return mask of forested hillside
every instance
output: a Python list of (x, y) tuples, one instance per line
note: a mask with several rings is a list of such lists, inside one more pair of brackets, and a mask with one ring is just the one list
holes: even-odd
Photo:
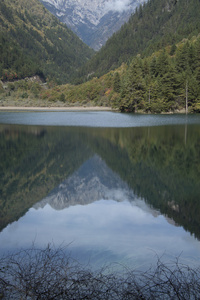
[(0, 0), (0, 79), (5, 80), (19, 79), (37, 74), (51, 80), (57, 81), (57, 83), (67, 82), (74, 76), (76, 69), (84, 63), (93, 55), (93, 51), (87, 46), (70, 30), (63, 24), (60, 23), (54, 16), (49, 13), (39, 1), (35, 0), (28, 1), (24, 0)]
[(79, 77), (82, 77), (82, 81), (89, 74), (93, 74), (93, 76), (99, 76), (107, 72), (120, 66), (124, 62), (129, 62), (132, 57), (138, 54), (145, 56), (151, 55), (154, 52), (168, 45), (171, 45), (179, 42), (184, 38), (189, 38), (194, 35), (198, 35), (200, 31), (200, 18), (199, 14), (200, 10), (200, 0), (150, 0), (142, 6), (141, 6), (125, 25), (107, 41), (106, 45), (97, 53), (79, 73)]
[(50, 89), (43, 88), (37, 83), (25, 82), (20, 82), (10, 83), (4, 91), (0, 89), (0, 99), (3, 105), (7, 105), (11, 100), (10, 105), (25, 105), (35, 106), (39, 105), (46, 106), (67, 106), (71, 105), (102, 106), (109, 106), (125, 112), (149, 112), (154, 113), (184, 111), (188, 108), (188, 112), (200, 112), (200, 35), (191, 39), (185, 39), (179, 43), (168, 46), (158, 51), (154, 52), (151, 56), (143, 58), (139, 55), (133, 58), (129, 64), (123, 64), (118, 68), (98, 78), (94, 78), (84, 83), (77, 85), (71, 85), (71, 84), (56, 86)]
[(175, 45), (169, 46), (159, 51), (153, 53), (151, 56), (144, 58), (137, 56), (133, 58), (129, 65), (124, 64), (119, 68), (106, 74), (99, 78), (93, 78), (92, 80), (76, 86), (70, 85), (65, 85), (48, 90), (41, 93), (41, 101), (50, 105), (62, 100), (62, 105), (99, 105), (110, 106), (126, 112), (150, 112), (155, 113), (185, 110), (187, 106), (189, 112), (200, 112), (200, 37), (193, 37), (192, 41), (187, 39)]
[[(70, 84), (57, 86), (47, 90), (38, 83), (24, 82), (16, 82), (3, 87), (0, 83), (0, 100), (3, 105), (47, 106), (96, 105), (109, 106), (127, 112), (150, 112), (154, 113), (183, 111), (194, 112), (200, 112), (200, 17), (200, 0), (149, 0), (145, 5), (137, 10), (128, 23), (124, 25), (88, 63), (84, 68), (83, 76), (78, 78), (76, 83), (83, 81), (87, 82), (74, 86)], [(27, 23), (20, 23), (22, 18), (19, 12), (21, 8), (13, 14), (7, 14), (7, 19), (13, 18), (12, 25), (15, 19), (15, 27), (11, 26), (11, 21), (1, 22), (6, 26), (10, 26), (8, 37), (1, 36), (2, 42), (0, 46), (4, 45), (1, 58), (9, 68), (5, 69), (1, 63), (2, 79), (22, 78), (36, 74), (44, 75), (51, 79), (56, 78), (61, 82), (74, 78), (76, 66), (80, 63), (80, 50), (89, 48), (72, 48), (65, 36), (66, 27), (58, 23), (55, 18), (47, 13), (44, 7), (42, 13), (36, 6), (35, 10), (43, 14), (34, 19), (35, 27), (28, 21), (30, 8), (24, 11), (24, 17)], [(5, 3), (11, 0), (5, 0), (1, 3), (1, 7), (6, 7)], [(30, 32), (38, 38), (30, 40)], [(14, 34), (18, 39), (18, 43), (13, 41)], [(82, 61), (86, 58), (86, 52), (83, 52)], [(35, 49), (40, 46), (40, 51), (36, 53)], [(72, 34), (71, 39), (77, 41)], [(69, 52), (66, 52), (66, 47), (69, 47)], [(101, 73), (106, 74), (98, 78)], [(21, 19), (16, 17), (19, 13)], [(22, 48), (23, 43), (27, 48)], [(112, 70), (106, 73), (108, 69)], [(42, 32), (39, 28), (43, 28)]]

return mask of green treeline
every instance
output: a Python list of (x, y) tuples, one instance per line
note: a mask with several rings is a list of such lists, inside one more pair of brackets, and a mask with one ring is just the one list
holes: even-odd
[(136, 112), (139, 110), (156, 113), (179, 110), (186, 107), (186, 100), (190, 111), (200, 112), (200, 38), (198, 38), (194, 41), (187, 41), (178, 45), (178, 47), (175, 45), (168, 47), (168, 51), (165, 49), (153, 55), (149, 58), (142, 59), (139, 57), (134, 58), (130, 64), (126, 73), (120, 80), (115, 78), (114, 89), (119, 95), (116, 102), (121, 111)]

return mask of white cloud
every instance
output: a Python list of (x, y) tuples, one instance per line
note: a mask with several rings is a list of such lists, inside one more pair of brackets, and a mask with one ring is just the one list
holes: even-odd
[(112, 1), (108, 1), (105, 5), (105, 10), (108, 11), (115, 11), (122, 12), (130, 8), (130, 5), (131, 1), (129, 0), (110, 0)]

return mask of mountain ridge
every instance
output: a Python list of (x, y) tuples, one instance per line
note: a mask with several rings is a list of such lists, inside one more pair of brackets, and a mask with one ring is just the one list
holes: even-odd
[(54, 15), (62, 22), (66, 24), (70, 28), (88, 45), (95, 50), (99, 50), (105, 43), (108, 38), (115, 32), (126, 22), (127, 22), (130, 16), (140, 4), (144, 3), (147, 0), (128, 0), (124, 1), (120, 0), (98, 0), (94, 1), (90, 0), (80, 1), (71, 0), (67, 1), (63, 0), (40, 0), (43, 5)]

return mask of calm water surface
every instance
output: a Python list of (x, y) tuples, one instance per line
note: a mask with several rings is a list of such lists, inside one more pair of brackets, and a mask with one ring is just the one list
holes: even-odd
[(179, 115), (156, 115), (126, 114), (111, 112), (103, 112), (99, 111), (93, 112), (87, 111), (89, 112), (61, 112), (31, 112), (18, 111), (16, 112), (0, 112), (0, 123), (7, 124), (39, 125), (60, 126), (79, 126), (102, 127), (134, 127), (153, 126), (157, 126), (173, 124), (175, 125), (180, 124), (200, 124), (200, 120), (199, 115), (191, 115), (187, 116), (178, 114)]
[(188, 264), (192, 264), (200, 260), (200, 116), (166, 115), (130, 115), (106, 112), (5, 112), (0, 115), (0, 252), (14, 251), (19, 248), (30, 247), (33, 242), (40, 247), (45, 247), (48, 243), (68, 245), (67, 251), (82, 262), (98, 267), (108, 263), (113, 263), (142, 268), (162, 256), (169, 260), (181, 255), (181, 259)]

